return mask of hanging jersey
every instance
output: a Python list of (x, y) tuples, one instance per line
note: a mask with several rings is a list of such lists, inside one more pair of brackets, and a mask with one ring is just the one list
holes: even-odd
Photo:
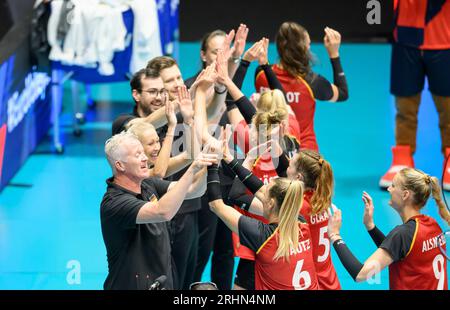
[(397, 226), (386, 238), (380, 246), (390, 254), (394, 261), (389, 267), (390, 289), (399, 290), (448, 290), (447, 269), (447, 261), (439, 248), (439, 242), (445, 242), (438, 237), (442, 232), (437, 222), (431, 217), (424, 215), (418, 215), (409, 220), (407, 223)]
[(297, 249), (290, 248), (291, 254), (288, 261), (281, 257), (276, 262), (273, 258), (278, 248), (278, 240), (279, 232), (277, 224), (265, 224), (254, 219), (242, 216), (239, 220), (239, 234), (243, 243), (256, 253), (255, 264), (255, 290), (318, 290), (318, 284), (314, 265), (311, 241), (309, 228), (304, 219), (299, 218), (299, 245)]
[(329, 215), (327, 210), (318, 214), (312, 215), (312, 207), (310, 202), (313, 192), (305, 192), (303, 204), (300, 214), (305, 218), (309, 225), (313, 249), (313, 256), (320, 290), (339, 290), (341, 287), (333, 264), (331, 259), (330, 250), (330, 243), (327, 231)]
[[(286, 71), (282, 69), (277, 64), (271, 67), (285, 90), (288, 103), (295, 115), (300, 131), (300, 143), (302, 149), (310, 149), (318, 151), (318, 147), (314, 130), (314, 122), (315, 104), (316, 104), (313, 91), (308, 83), (301, 77), (294, 78)], [(255, 86), (257, 91), (268, 88), (268, 82), (263, 70), (256, 75)]]
[(396, 26), (394, 30), (394, 35), (395, 41), (401, 44), (425, 50), (437, 50), (450, 49), (450, 0), (397, 0), (395, 3)]

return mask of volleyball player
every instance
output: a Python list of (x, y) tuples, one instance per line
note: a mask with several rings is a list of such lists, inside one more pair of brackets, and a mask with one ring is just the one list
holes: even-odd
[[(329, 162), (316, 152), (311, 150), (301, 150), (290, 162), (286, 172), (289, 179), (298, 179), (304, 182), (305, 186), (304, 202), (301, 213), (308, 222), (311, 232), (311, 237), (313, 244), (314, 261), (316, 269), (320, 289), (328, 290), (341, 289), (340, 284), (334, 267), (331, 259), (330, 250), (330, 243), (328, 239), (327, 230), (329, 216), (328, 211), (331, 205), (334, 184), (332, 168)], [(280, 158), (279, 162), (281, 167), (284, 160)], [(287, 155), (282, 155), (285, 159)]]
[[(241, 243), (253, 251), (255, 258), (254, 270), (255, 278), (255, 290), (302, 290), (306, 289), (310, 290), (319, 289), (314, 265), (309, 227), (304, 219), (299, 214), (303, 199), (303, 183), (297, 180), (289, 180), (285, 178), (280, 178), (270, 181), (263, 204), (264, 215), (267, 219), (267, 224), (243, 215), (233, 208), (224, 204), (221, 197), (219, 176), (217, 165), (208, 170), (208, 194), (211, 210), (217, 214), (231, 230), (239, 235)], [(262, 186), (262, 182), (257, 178), (253, 176), (253, 180)]]
[(355, 258), (340, 235), (340, 228), (342, 224), (341, 211), (337, 208), (329, 221), (328, 235), (342, 263), (354, 280), (358, 282), (364, 281), (389, 266), (389, 279), (390, 289), (410, 290), (414, 289), (427, 290), (448, 290), (447, 269), (447, 262), (439, 248), (444, 239), (440, 238), (442, 231), (435, 219), (420, 212), (432, 194), (439, 209), (440, 216), (450, 225), (450, 214), (443, 201), (438, 179), (413, 168), (404, 168), (394, 176), (392, 185), (388, 189), (391, 197), (389, 203), (402, 219), (403, 224), (396, 227), (386, 236), (376, 227), (373, 218), (373, 211), (374, 207), (371, 198), (367, 193), (363, 193), (363, 200), (365, 205), (364, 218), (364, 223), (370, 235), (378, 248), (363, 264)]
[[(327, 79), (320, 75), (313, 72), (311, 68), (312, 57), (310, 51), (310, 38), (308, 32), (301, 26), (294, 22), (284, 22), (280, 27), (277, 34), (276, 39), (277, 50), (280, 58), (280, 63), (273, 66), (273, 70), (285, 90), (289, 104), (295, 114), (300, 126), (300, 141), (302, 148), (310, 149), (318, 151), (318, 146), (314, 130), (314, 118), (316, 99), (331, 102), (348, 100), (348, 90), (346, 78), (339, 57), (339, 50), (341, 39), (340, 33), (326, 26), (325, 30), (324, 43), (330, 58), (333, 70), (334, 79), (332, 84)], [(256, 73), (255, 86), (257, 91), (268, 88), (269, 84), (263, 70), (259, 69)]]

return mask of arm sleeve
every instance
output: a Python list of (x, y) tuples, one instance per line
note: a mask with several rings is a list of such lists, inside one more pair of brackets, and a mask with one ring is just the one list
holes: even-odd
[(210, 165), (212, 166), (208, 166), (207, 185), (208, 202), (216, 200), (221, 199), (222, 199), (222, 195), (220, 187), (220, 182), (218, 166), (216, 165)]
[(342, 239), (341, 239), (334, 242), (333, 246), (340, 260), (347, 271), (351, 276), (355, 281), (357, 277), (357, 276), (363, 267), (363, 265), (353, 254)]
[(233, 81), (238, 88), (241, 89), (247, 72), (250, 62), (249, 62), (245, 60), (241, 60), (240, 64), (233, 78)]
[(372, 230), (368, 231), (369, 234), (376, 245), (378, 247), (380, 246), (385, 239), (387, 237), (378, 229), (379, 228), (375, 226)]
[[(251, 119), (256, 112), (252, 104), (246, 99), (240, 98), (239, 100), (235, 101), (232, 99), (230, 94), (228, 93), (225, 101), (228, 111), (236, 107), (239, 109), (245, 120), (249, 123), (251, 122)], [(241, 90), (243, 82), (244, 81), (247, 70), (250, 64), (249, 61), (241, 60), (240, 64), (233, 78), (234, 84)]]
[(326, 101), (331, 100), (333, 96), (333, 92), (331, 84), (327, 79), (320, 75), (313, 73), (310, 74), (305, 77), (307, 81), (311, 87), (312, 90), (315, 98), (319, 100)]
[(337, 101), (344, 101), (348, 99), (348, 87), (346, 78), (339, 57), (335, 58), (331, 58), (330, 60), (332, 65), (333, 71), (334, 84), (337, 86), (338, 90), (338, 97)]
[(248, 125), (249, 124), (250, 124), (254, 115), (256, 114), (256, 109), (247, 97), (245, 95), (238, 99), (239, 100), (234, 101), (234, 103), (237, 107), (241, 113)]
[(270, 89), (277, 89), (281, 91), (285, 94), (285, 92), (282, 85), (273, 71), (270, 65), (268, 64), (261, 66), (266, 76)]
[(239, 237), (241, 244), (249, 248), (255, 252), (261, 247), (274, 230), (271, 226), (263, 223), (255, 219), (245, 216), (241, 216), (238, 223)]
[(416, 222), (413, 220), (401, 225), (400, 225), (393, 229), (384, 240), (379, 247), (387, 251), (390, 255), (394, 262), (400, 261), (406, 257), (409, 251), (413, 244), (412, 243), (416, 229)]
[(102, 206), (101, 213), (102, 220), (108, 223), (114, 227), (125, 230), (126, 229), (132, 229), (136, 227), (136, 221), (140, 208), (148, 202), (139, 199), (132, 195), (125, 194), (118, 196), (113, 197), (107, 202)]
[(289, 162), (288, 155), (287, 155), (284, 150), (283, 153), (279, 156), (281, 157), (273, 158), (272, 159), (273, 164), (276, 168), (276, 171), (279, 177), (287, 177), (287, 173), (286, 172), (289, 166)]
[(246, 189), (246, 188), (238, 178), (235, 178), (232, 185), (229, 193), (228, 200), (234, 205), (246, 211), (248, 211), (255, 196), (247, 194)]
[(228, 166), (237, 176), (246, 187), (254, 194), (262, 187), (264, 186), (263, 182), (257, 177), (252, 174), (249, 170), (244, 167), (235, 159), (228, 164), (224, 161), (223, 162), (222, 160), (223, 164), (228, 165)]

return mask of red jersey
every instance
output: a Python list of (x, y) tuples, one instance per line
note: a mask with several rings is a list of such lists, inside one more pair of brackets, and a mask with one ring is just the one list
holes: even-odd
[[(274, 178), (278, 177), (276, 169), (270, 156), (265, 154), (264, 156), (258, 158), (252, 168), (252, 173), (256, 176), (266, 185)], [(234, 233), (232, 233), (234, 255), (249, 260), (254, 260), (254, 252), (241, 244), (238, 235)], [(244, 120), (237, 125), (237, 135), (236, 139), (238, 144), (243, 150), (248, 151), (250, 147), (249, 144), (248, 126)], [(293, 126), (289, 125), (287, 134), (290, 139), (293, 139), (296, 144), (299, 145), (297, 138), (299, 136), (299, 132), (293, 121)], [(267, 223), (267, 221), (264, 217), (256, 215), (241, 209), (242, 208), (234, 208), (240, 213), (249, 217), (257, 219), (263, 223)], [(294, 115), (290, 114), (289, 118), (295, 117)]]
[(448, 290), (447, 269), (447, 261), (439, 249), (439, 242), (446, 242), (437, 237), (443, 232), (436, 221), (431, 217), (424, 215), (413, 216), (416, 226), (411, 246), (408, 253), (402, 260), (392, 263), (389, 267), (390, 289), (399, 290)]
[[(268, 156), (263, 156), (263, 158), (258, 158), (252, 168), (252, 173), (256, 176), (266, 185), (274, 178), (278, 177), (276, 170), (272, 162), (272, 158)], [(233, 243), (234, 255), (244, 259), (253, 260), (255, 259), (254, 251), (240, 244), (239, 236), (235, 233), (232, 233)], [(242, 208), (236, 208), (240, 213), (244, 215), (249, 217), (254, 218), (264, 223), (268, 223), (266, 219), (262, 216), (256, 215), (241, 209)]]
[(396, 25), (394, 32), (394, 38), (398, 43), (418, 48), (424, 50), (437, 50), (450, 49), (450, 0), (437, 1), (425, 0), (395, 0)]
[(312, 215), (312, 207), (310, 203), (313, 192), (305, 192), (303, 204), (300, 213), (306, 220), (308, 222), (311, 233), (311, 237), (313, 248), (313, 257), (319, 285), (319, 289), (324, 290), (339, 290), (341, 288), (335, 269), (331, 259), (330, 250), (330, 240), (329, 242), (327, 231), (329, 215), (327, 210), (319, 214)]
[[(314, 130), (315, 98), (312, 90), (308, 83), (300, 76), (294, 77), (277, 65), (272, 66), (273, 71), (285, 90), (288, 102), (298, 122), (300, 133), (300, 144), (302, 149), (310, 149), (318, 151), (318, 147)], [(255, 83), (255, 87), (258, 92), (269, 87), (267, 79), (263, 71), (262, 71), (256, 76)]]
[(308, 224), (304, 223), (299, 223), (300, 232), (299, 235), (299, 247), (296, 249), (291, 248), (291, 253), (289, 261), (281, 258), (276, 261), (273, 258), (278, 248), (278, 228), (275, 229), (273, 233), (258, 250), (256, 253), (255, 268), (255, 290), (316, 290), (319, 288), (314, 263), (311, 237)]

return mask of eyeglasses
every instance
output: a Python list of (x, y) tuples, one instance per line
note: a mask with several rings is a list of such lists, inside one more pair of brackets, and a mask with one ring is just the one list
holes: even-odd
[(169, 92), (165, 89), (160, 89), (160, 90), (153, 88), (154, 89), (142, 90), (140, 91), (148, 93), (151, 97), (157, 97), (158, 93), (161, 97), (165, 97), (168, 93)]
[(191, 283), (189, 287), (189, 290), (218, 290), (218, 289), (217, 285), (213, 282), (193, 282), (195, 283)]

